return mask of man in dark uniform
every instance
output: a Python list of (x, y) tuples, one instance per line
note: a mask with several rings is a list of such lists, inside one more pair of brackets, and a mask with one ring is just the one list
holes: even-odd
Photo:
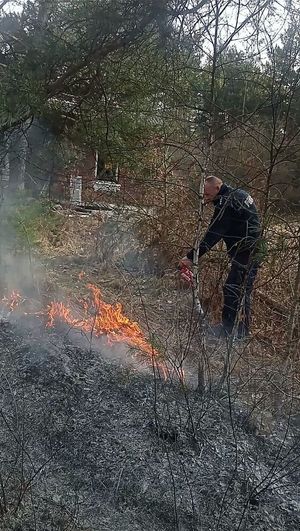
[[(250, 298), (259, 263), (256, 256), (261, 234), (261, 228), (259, 216), (253, 199), (248, 193), (241, 189), (235, 189), (222, 182), (222, 180), (214, 176), (206, 178), (204, 189), (204, 198), (206, 203), (212, 202), (215, 206), (214, 213), (206, 233), (199, 246), (199, 258), (203, 255), (222, 239), (225, 242), (228, 254), (231, 260), (231, 268), (223, 289), (224, 295), (224, 302), (221, 324), (211, 328), (212, 334), (218, 337), (225, 337), (232, 334), (235, 325), (242, 300), (244, 301), (243, 307), (244, 319), (238, 326), (238, 337), (244, 337), (249, 335), (250, 315)], [(182, 265), (191, 268), (193, 263), (194, 248), (181, 261)]]

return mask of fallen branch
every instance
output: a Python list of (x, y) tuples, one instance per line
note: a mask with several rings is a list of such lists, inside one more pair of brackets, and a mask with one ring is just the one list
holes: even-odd
[(261, 290), (256, 290), (256, 293), (259, 298), (271, 309), (275, 312), (286, 318), (288, 317), (288, 312), (287, 308), (282, 305), (278, 302), (274, 300), (266, 294), (260, 291)]

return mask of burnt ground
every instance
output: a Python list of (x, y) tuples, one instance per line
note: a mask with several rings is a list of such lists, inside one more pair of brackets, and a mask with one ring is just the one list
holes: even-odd
[(153, 377), (150, 371), (144, 373), (108, 360), (101, 354), (101, 347), (94, 349), (79, 346), (60, 330), (46, 330), (36, 319), (23, 317), (14, 323), (2, 323), (0, 327), (1, 399), (0, 426), (1, 469), (0, 488), (1, 529), (19, 531), (40, 530), (138, 531), (278, 530), (293, 531), (300, 528), (299, 472), (299, 434), (283, 413), (277, 416), (275, 429), (269, 434), (259, 435), (247, 420), (245, 412), (237, 400), (228, 400), (228, 392), (200, 394), (187, 386)]

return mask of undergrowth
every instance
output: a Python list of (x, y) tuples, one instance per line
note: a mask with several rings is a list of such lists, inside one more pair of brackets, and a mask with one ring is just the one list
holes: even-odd
[(7, 222), (15, 233), (16, 241), (18, 247), (23, 249), (29, 247), (45, 250), (48, 246), (56, 247), (61, 244), (62, 231), (65, 221), (63, 216), (61, 216), (54, 210), (51, 202), (44, 200), (33, 200), (26, 201), (21, 204), (17, 204), (15, 209), (12, 209), (7, 218)]

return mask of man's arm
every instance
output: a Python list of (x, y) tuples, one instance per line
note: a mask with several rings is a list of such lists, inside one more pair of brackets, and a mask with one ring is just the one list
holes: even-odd
[[(222, 208), (216, 207), (212, 218), (207, 231), (205, 235), (201, 241), (199, 247), (199, 258), (202, 256), (218, 243), (228, 232), (229, 226), (229, 217), (226, 211), (225, 204)], [(192, 261), (193, 257), (194, 249), (191, 249), (186, 256), (188, 260)]]

